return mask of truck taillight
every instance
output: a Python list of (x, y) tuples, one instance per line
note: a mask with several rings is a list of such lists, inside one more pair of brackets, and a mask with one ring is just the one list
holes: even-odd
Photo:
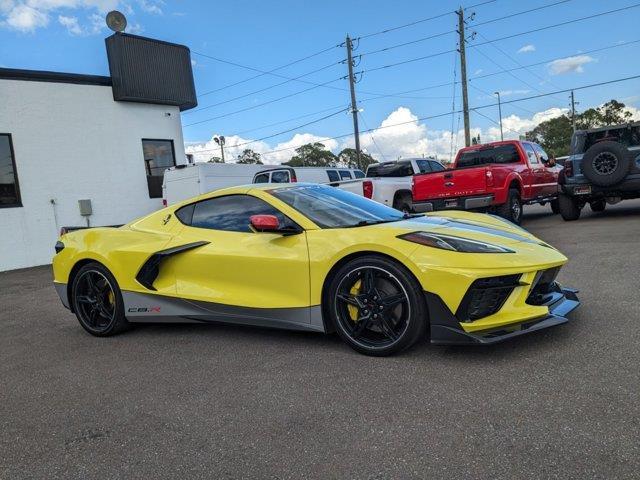
[(373, 185), (372, 181), (366, 180), (367, 181), (363, 181), (363, 194), (365, 198), (367, 198), (371, 199), (373, 195)]
[(485, 174), (486, 176), (486, 185), (490, 187), (494, 186), (494, 180), (492, 172), (490, 170), (486, 170)]
[(294, 170), (293, 172), (292, 170), (291, 175), (291, 181), (292, 183), (296, 183), (297, 182), (297, 178)]
[(571, 160), (567, 160), (564, 165), (564, 175), (568, 177), (572, 177), (574, 173), (573, 170), (573, 163)]
[(162, 203), (163, 206), (166, 207), (168, 206), (167, 200), (163, 198)]

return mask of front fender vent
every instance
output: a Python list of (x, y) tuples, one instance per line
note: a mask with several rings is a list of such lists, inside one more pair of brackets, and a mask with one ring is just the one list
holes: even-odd
[(471, 322), (492, 315), (502, 308), (506, 300), (516, 287), (521, 286), (520, 281), (521, 274), (510, 275), (484, 278), (474, 281), (469, 288), (456, 312), (456, 317), (462, 322)]

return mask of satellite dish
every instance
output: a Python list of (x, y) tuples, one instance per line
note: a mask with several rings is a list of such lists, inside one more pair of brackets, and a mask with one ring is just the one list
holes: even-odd
[(106, 23), (109, 29), (115, 32), (123, 32), (127, 25), (127, 21), (125, 16), (120, 12), (115, 10), (109, 12), (106, 17)]

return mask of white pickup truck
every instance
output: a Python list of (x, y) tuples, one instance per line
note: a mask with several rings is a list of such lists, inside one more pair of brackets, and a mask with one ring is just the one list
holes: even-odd
[(373, 164), (368, 166), (366, 173), (366, 178), (362, 179), (336, 183), (337, 187), (366, 197), (399, 210), (408, 212), (412, 212), (412, 178), (414, 174), (442, 171), (446, 168), (437, 160), (430, 158), (412, 158)]

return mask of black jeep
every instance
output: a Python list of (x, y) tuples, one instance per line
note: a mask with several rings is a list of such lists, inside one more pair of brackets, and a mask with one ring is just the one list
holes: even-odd
[(565, 221), (578, 220), (583, 207), (588, 203), (593, 212), (603, 212), (607, 203), (614, 204), (622, 200), (640, 197), (640, 122), (578, 131), (573, 134), (571, 142), (570, 155), (559, 175), (560, 193), (558, 199), (559, 212)]

